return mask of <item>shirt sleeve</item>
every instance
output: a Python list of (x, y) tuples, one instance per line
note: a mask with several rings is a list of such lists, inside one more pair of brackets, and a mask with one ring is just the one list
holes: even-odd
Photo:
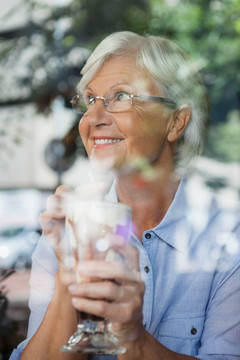
[(32, 257), (32, 266), (30, 280), (30, 297), (29, 301), (30, 315), (28, 327), (27, 339), (18, 345), (17, 349), (14, 350), (10, 358), (12, 360), (16, 360), (20, 359), (23, 350), (32, 336), (34, 335), (41, 323), (54, 292), (54, 277), (58, 269), (58, 263), (55, 255), (51, 247), (44, 236), (41, 236)]

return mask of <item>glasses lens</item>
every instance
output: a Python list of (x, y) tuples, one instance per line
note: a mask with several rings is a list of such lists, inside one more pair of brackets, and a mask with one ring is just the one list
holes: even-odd
[(83, 95), (77, 95), (73, 97), (71, 101), (72, 107), (74, 112), (78, 114), (83, 114), (87, 111), (87, 107), (85, 102), (82, 96)]
[(112, 112), (120, 112), (128, 110), (132, 105), (132, 100), (131, 95), (126, 92), (122, 91), (120, 91), (113, 94), (108, 97), (108, 104), (107, 109)]

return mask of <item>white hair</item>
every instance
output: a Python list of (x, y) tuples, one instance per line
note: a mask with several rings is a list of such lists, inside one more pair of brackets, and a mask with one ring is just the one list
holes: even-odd
[(147, 35), (143, 36), (127, 31), (123, 31), (114, 33), (106, 37), (96, 48), (88, 59), (81, 72), (83, 76), (78, 86), (78, 90), (83, 92), (88, 84), (105, 61), (111, 57), (120, 56), (133, 56), (136, 62), (136, 66), (141, 69), (147, 70), (164, 96), (172, 100), (176, 103), (176, 108), (183, 104), (188, 104), (191, 109), (191, 118), (187, 127), (181, 138), (178, 142), (175, 160), (175, 170), (182, 175), (187, 169), (191, 163), (201, 151), (203, 147), (205, 129), (208, 118), (208, 104), (205, 90), (199, 72), (199, 63), (190, 61), (184, 52), (173, 42), (163, 37)]

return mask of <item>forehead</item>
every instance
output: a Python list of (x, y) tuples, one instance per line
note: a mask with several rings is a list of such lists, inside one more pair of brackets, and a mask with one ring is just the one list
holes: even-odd
[(112, 87), (119, 85), (125, 85), (137, 90), (137, 89), (141, 89), (151, 91), (152, 87), (156, 88), (156, 84), (150, 75), (147, 71), (138, 67), (137, 66), (134, 58), (129, 56), (130, 57), (113, 57), (105, 61), (101, 67), (92, 78), (87, 87), (94, 90), (99, 88), (108, 90)]

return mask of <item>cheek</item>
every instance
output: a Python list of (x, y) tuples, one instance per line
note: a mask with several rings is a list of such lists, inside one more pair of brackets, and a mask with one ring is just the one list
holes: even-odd
[(135, 140), (138, 146), (140, 141), (142, 141), (151, 145), (151, 143), (154, 139), (159, 138), (159, 140), (163, 137), (166, 131), (165, 124), (165, 122), (160, 118), (158, 116), (154, 118), (152, 115), (152, 118), (149, 114), (145, 114), (143, 113), (135, 120), (137, 121), (131, 121), (129, 122), (129, 126), (127, 126), (127, 122), (124, 124), (126, 125), (125, 129), (127, 134), (128, 134), (128, 138), (131, 138), (134, 143)]
[(143, 118), (139, 125), (141, 132), (145, 134), (146, 138), (151, 142), (151, 138), (153, 140), (159, 139), (159, 141), (160, 141), (167, 138), (166, 137), (168, 132), (169, 119), (169, 115), (163, 110), (159, 111), (155, 110), (156, 111), (147, 112), (143, 114)]
[(80, 120), (78, 127), (78, 130), (84, 144), (85, 145), (87, 138), (87, 128), (84, 121)]
[(136, 155), (141, 156), (148, 157), (152, 158), (161, 151), (163, 145), (166, 141), (167, 137), (167, 132), (165, 120), (158, 117), (154, 119), (149, 118), (145, 118), (139, 121), (135, 129), (131, 129), (131, 136), (128, 137), (128, 150), (131, 155), (135, 154)]
[(81, 134), (84, 130), (84, 122), (85, 124), (84, 119), (83, 117), (79, 120), (78, 129), (81, 136), (83, 136)]
[(78, 126), (78, 130), (83, 144), (88, 155), (89, 157), (91, 153), (91, 149), (89, 144), (88, 143), (88, 128), (85, 123), (84, 121), (80, 121)]

